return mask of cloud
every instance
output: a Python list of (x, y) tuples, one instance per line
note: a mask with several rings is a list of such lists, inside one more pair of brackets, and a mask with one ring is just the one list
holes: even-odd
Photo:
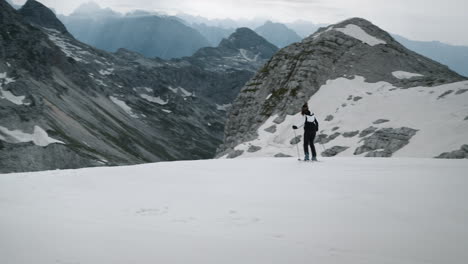
[[(164, 11), (173, 14), (180, 12), (203, 16), (209, 18), (250, 18), (259, 17), (277, 21), (288, 22), (301, 19), (311, 21), (315, 23), (335, 23), (350, 17), (363, 17), (386, 30), (410, 38), (418, 40), (439, 40), (447, 43), (468, 45), (468, 36), (465, 25), (468, 25), (468, 17), (465, 12), (468, 8), (468, 1), (464, 0), (336, 0), (94, 0), (103, 7), (109, 7), (121, 12), (125, 12), (137, 9)], [(75, 0), (71, 1), (57, 0), (37, 0), (44, 4), (55, 9), (60, 13), (68, 14), (81, 4), (90, 0)], [(23, 4), (26, 0), (12, 0), (18, 4)]]

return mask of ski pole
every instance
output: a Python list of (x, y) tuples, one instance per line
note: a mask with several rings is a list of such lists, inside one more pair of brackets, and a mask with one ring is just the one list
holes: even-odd
[[(297, 150), (298, 160), (300, 160), (300, 157), (298, 145), (299, 142), (297, 142), (296, 145)], [(296, 131), (295, 133), (295, 129), (293, 129), (294, 134), (295, 136), (295, 140), (297, 138)]]

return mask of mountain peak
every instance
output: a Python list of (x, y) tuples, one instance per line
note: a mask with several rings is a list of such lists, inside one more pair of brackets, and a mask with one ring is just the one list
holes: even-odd
[(91, 13), (102, 9), (96, 2), (92, 1), (87, 1), (89, 2), (86, 2), (77, 7), (74, 11), (74, 13)]
[(67, 29), (50, 9), (39, 2), (32, 0), (28, 0), (25, 4), (19, 11), (19, 12), (23, 17), (26, 21), (32, 24), (37, 25), (42, 27), (54, 29), (59, 31), (62, 33), (68, 33)]
[(394, 45), (401, 45), (393, 39), (387, 32), (373, 24), (369, 21), (365, 19), (357, 17), (354, 17), (326, 27), (320, 29), (315, 33), (306, 39), (306, 42), (311, 41), (318, 39), (326, 38), (329, 36), (333, 37), (340, 32), (349, 37), (360, 40), (362, 42), (372, 46), (380, 44), (386, 44), (391, 43)]
[(109, 8), (102, 8), (100, 5), (93, 1), (89, 1), (89, 2), (84, 3), (79, 6), (74, 10), (70, 16), (106, 16), (119, 16), (120, 14), (116, 12)]
[(243, 28), (239, 28), (226, 39), (222, 40), (219, 45), (219, 48), (238, 49), (242, 49), (256, 51), (260, 52), (261, 56), (265, 58), (271, 57), (278, 49), (275, 45), (272, 44), (252, 30), (248, 28), (244, 27)]
[(255, 31), (257, 33), (261, 36), (267, 39), (272, 43), (281, 48), (286, 46), (292, 43), (301, 41), (302, 39), (295, 31), (289, 28), (283, 24), (270, 21), (266, 21), (263, 25), (256, 28)]

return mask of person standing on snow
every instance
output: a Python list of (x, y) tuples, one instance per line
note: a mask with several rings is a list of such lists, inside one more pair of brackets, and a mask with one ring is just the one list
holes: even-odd
[(304, 126), (304, 150), (305, 156), (304, 160), (309, 160), (309, 144), (312, 152), (312, 161), (317, 161), (316, 155), (316, 150), (314, 144), (315, 137), (318, 130), (319, 126), (318, 122), (313, 113), (311, 113), (306, 102), (302, 107), (301, 113), (304, 118), (304, 123), (298, 127), (299, 126), (293, 125), (292, 128), (297, 129), (300, 127)]

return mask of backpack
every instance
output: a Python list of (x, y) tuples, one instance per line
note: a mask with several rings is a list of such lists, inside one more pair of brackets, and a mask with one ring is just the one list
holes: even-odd
[[(314, 129), (314, 131), (318, 131), (318, 129), (319, 125), (317, 120), (313, 114), (308, 113), (308, 114), (305, 115), (305, 121), (304, 128), (307, 129)], [(310, 120), (314, 120), (313, 121), (309, 121), (309, 119), (308, 117), (311, 117)]]

